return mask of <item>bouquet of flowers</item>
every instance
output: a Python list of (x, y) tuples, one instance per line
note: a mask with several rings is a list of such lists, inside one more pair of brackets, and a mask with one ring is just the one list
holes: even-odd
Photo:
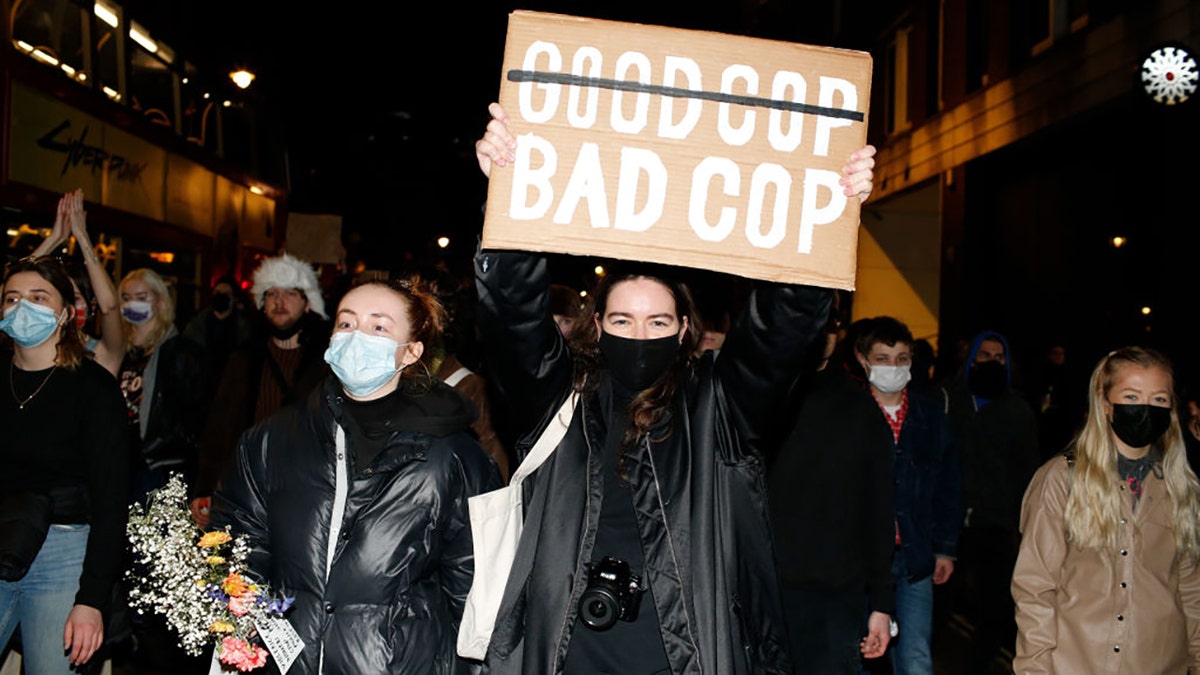
[(148, 609), (162, 615), (179, 636), (181, 646), (189, 655), (198, 656), (207, 644), (213, 643), (220, 661), (244, 672), (263, 666), (269, 655), (265, 648), (251, 641), (257, 624), (282, 616), (291, 606), (294, 599), (272, 594), (267, 587), (254, 582), (246, 573), (246, 561), (250, 546), (223, 530), (204, 532), (193, 522), (187, 504), (187, 487), (178, 475), (172, 475), (165, 486), (150, 493), (147, 507), (135, 503), (130, 509), (127, 532), (134, 553), (135, 565), (128, 573), (130, 583), (129, 604), (140, 613)]

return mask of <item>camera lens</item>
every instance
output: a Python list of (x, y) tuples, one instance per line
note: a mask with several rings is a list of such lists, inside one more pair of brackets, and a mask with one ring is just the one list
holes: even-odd
[(602, 631), (609, 629), (615, 624), (619, 617), (619, 606), (615, 598), (609, 593), (602, 589), (590, 589), (581, 599), (579, 604), (581, 621), (589, 628), (593, 630)]

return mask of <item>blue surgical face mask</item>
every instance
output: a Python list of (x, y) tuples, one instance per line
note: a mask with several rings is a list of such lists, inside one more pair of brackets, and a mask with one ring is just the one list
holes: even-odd
[(0, 323), (0, 329), (6, 333), (19, 345), (24, 348), (31, 348), (42, 344), (52, 336), (65, 316), (66, 310), (57, 315), (48, 307), (21, 298), (18, 303), (6, 309)]
[(134, 300), (125, 302), (121, 306), (121, 314), (125, 321), (134, 325), (140, 325), (145, 323), (151, 319), (154, 315), (154, 308), (152, 303), (145, 301), (138, 301)]
[(396, 353), (399, 348), (413, 343), (401, 344), (387, 337), (367, 334), (356, 330), (334, 333), (324, 356), (325, 361), (330, 365), (346, 392), (355, 397), (361, 398), (374, 393), (386, 384), (401, 369), (396, 366)]

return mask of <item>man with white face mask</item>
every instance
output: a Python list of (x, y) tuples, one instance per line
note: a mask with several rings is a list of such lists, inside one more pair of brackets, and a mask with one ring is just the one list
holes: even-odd
[(891, 317), (879, 317), (859, 322), (854, 355), (867, 376), (870, 390), (892, 432), (895, 487), (896, 545), (892, 567), (896, 582), (896, 614), (900, 632), (889, 651), (894, 673), (901, 675), (934, 673), (930, 646), (933, 611), (933, 585), (946, 583), (953, 573), (958, 531), (961, 520), (961, 469), (945, 410), (944, 401), (909, 387), (911, 376), (913, 335), (903, 323)]

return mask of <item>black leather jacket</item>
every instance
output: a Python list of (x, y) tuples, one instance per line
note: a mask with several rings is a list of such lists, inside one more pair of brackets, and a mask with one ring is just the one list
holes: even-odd
[[(672, 404), (673, 432), (662, 441), (644, 443), (625, 453), (645, 559), (643, 575), (652, 588), (655, 610), (672, 672), (723, 675), (791, 672), (768, 523), (762, 453), (766, 431), (780, 419), (786, 392), (802, 368), (806, 351), (830, 309), (828, 291), (804, 287), (766, 285), (754, 293), (747, 312), (729, 333), (718, 361), (710, 354), (687, 376)], [(559, 448), (527, 482), (525, 527), (485, 663), (486, 673), (561, 673), (591, 559), (600, 509), (603, 412), (594, 397), (583, 397)], [(475, 259), (481, 318), (492, 381), (520, 421), (531, 430), (516, 447), (520, 459), (569, 393), (573, 377), (572, 359), (548, 311), (549, 283), (546, 258), (525, 253), (484, 251)]]
[(148, 405), (144, 398), (141, 415), (146, 416), (142, 430), (141, 455), (147, 467), (183, 472), (188, 481), (192, 481), (199, 447), (199, 437), (208, 408), (210, 392), (206, 389), (205, 358), (199, 345), (179, 334), (173, 327), (156, 349), (143, 375), (143, 380), (150, 396)]
[[(336, 443), (345, 401), (339, 382), (332, 375), (301, 405), (286, 407), (243, 434), (233, 465), (214, 494), (214, 526), (231, 525), (234, 536), (248, 537), (253, 547), (249, 570), (276, 590), (296, 598), (287, 618), (307, 645), (288, 673), (333, 675), (438, 674), (470, 672), (472, 666), (455, 655), (457, 628), (474, 571), (467, 498), (501, 485), (496, 466), (468, 432), (475, 413), (472, 403), (439, 381), (427, 393), (399, 399), (395, 430), (383, 451), (357, 472), (350, 434), (342, 448)], [(343, 517), (336, 525), (331, 521), (340, 507), (336, 498), (337, 462), (342, 460), (348, 478)], [(326, 569), (332, 536), (336, 537), (331, 565)], [(411, 430), (436, 425), (439, 432)]]

